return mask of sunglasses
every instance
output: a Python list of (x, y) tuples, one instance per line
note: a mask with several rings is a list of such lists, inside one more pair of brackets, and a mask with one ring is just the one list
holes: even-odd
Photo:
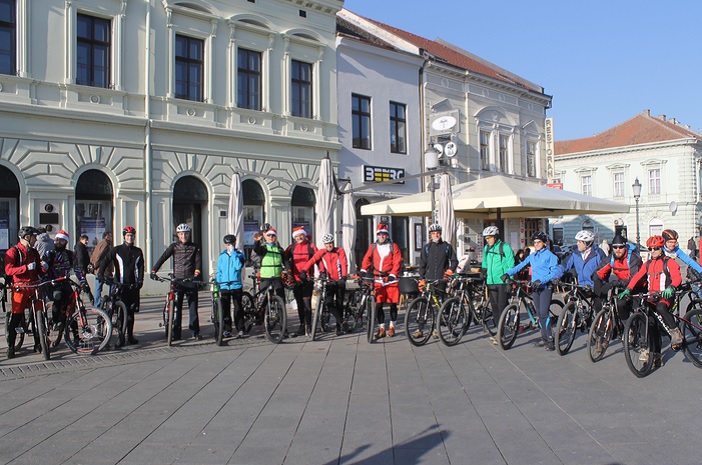
[(625, 247), (626, 246), (616, 245), (617, 246), (613, 245), (612, 248), (615, 249), (624, 249)]
[(270, 233), (265, 235), (268, 237), (277, 237), (277, 235), (275, 234)]
[(661, 247), (649, 247), (648, 250), (651, 251), (661, 250)]

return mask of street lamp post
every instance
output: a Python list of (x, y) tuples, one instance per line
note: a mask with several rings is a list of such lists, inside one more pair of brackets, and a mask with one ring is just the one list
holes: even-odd
[(637, 176), (633, 185), (632, 184), (633, 193), (635, 201), (636, 229), (636, 240), (637, 248), (640, 247), (640, 240), (639, 217), (639, 201), (642, 189), (642, 185)]
[(431, 144), (424, 154), (425, 167), (426, 171), (430, 172), (429, 181), (429, 189), (431, 194), (430, 199), (431, 207), (430, 224), (434, 224), (436, 222), (435, 213), (435, 190), (434, 173), (439, 166), (439, 153)]

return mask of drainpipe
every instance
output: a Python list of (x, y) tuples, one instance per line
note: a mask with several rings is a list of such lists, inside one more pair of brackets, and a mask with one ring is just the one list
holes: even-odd
[(144, 82), (145, 104), (144, 108), (145, 118), (145, 132), (144, 136), (145, 146), (145, 191), (146, 235), (145, 233), (146, 242), (145, 247), (146, 251), (145, 258), (147, 267), (152, 265), (154, 261), (152, 254), (153, 249), (152, 206), (152, 162), (150, 105), (150, 78), (151, 48), (150, 44), (151, 38), (151, 0), (145, 0), (146, 10), (145, 20), (146, 32), (145, 55), (144, 64), (145, 68), (144, 73)]

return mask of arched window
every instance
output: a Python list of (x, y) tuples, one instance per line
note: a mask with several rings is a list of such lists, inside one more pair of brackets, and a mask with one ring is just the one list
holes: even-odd
[[(19, 182), (13, 173), (6, 167), (0, 166), (0, 251), (4, 252), (16, 241), (19, 228), (19, 222), (18, 207), (20, 191)], [(3, 252), (0, 256), (5, 257)]]
[(91, 251), (102, 238), (104, 231), (113, 232), (113, 188), (110, 178), (103, 172), (96, 169), (90, 169), (81, 174), (77, 181), (75, 190), (76, 206), (76, 232), (78, 236), (85, 234), (90, 238), (88, 246)]
[(177, 225), (183, 223), (190, 225), (192, 229), (191, 240), (198, 244), (202, 244), (203, 231), (202, 216), (202, 210), (206, 207), (208, 200), (208, 194), (207, 189), (203, 182), (193, 176), (184, 176), (177, 181), (174, 187), (173, 196), (173, 213), (172, 217), (173, 221), (172, 229), (174, 232)]
[(265, 202), (265, 197), (264, 192), (260, 184), (256, 180), (247, 179), (242, 182), (243, 205), (244, 237), (243, 241), (238, 242), (243, 245), (247, 258), (254, 243), (253, 234), (259, 231), (262, 225), (265, 221), (265, 214), (264, 210)]
[(313, 232), (315, 215), (314, 209), (316, 200), (314, 190), (300, 186), (296, 186), (293, 191), (291, 203), (292, 211), (292, 228), (303, 226), (309, 233)]

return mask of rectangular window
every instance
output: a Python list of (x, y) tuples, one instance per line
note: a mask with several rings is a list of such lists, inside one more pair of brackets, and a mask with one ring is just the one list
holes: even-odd
[(536, 177), (536, 143), (528, 141), (526, 145), (526, 151), (527, 151), (526, 155), (527, 171), (526, 173), (527, 177)]
[(509, 169), (509, 136), (505, 135), (499, 135), (499, 172), (507, 173)]
[(203, 79), (204, 69), (204, 40), (181, 35), (176, 35), (175, 54), (175, 97), (181, 99), (196, 101), (204, 101)]
[(480, 152), (481, 170), (489, 171), (490, 165), (490, 158), (489, 145), (490, 133), (486, 131), (480, 131)]
[(261, 58), (262, 56), (260, 52), (253, 51), (239, 48), (237, 56), (237, 90), (238, 94), (237, 99), (237, 107), (255, 110), (262, 110), (262, 95), (261, 91), (262, 83)]
[(352, 145), (354, 148), (371, 149), (371, 101), (369, 97), (352, 94), (352, 124), (353, 138)]
[(312, 111), (313, 107), (312, 96), (312, 65), (301, 61), (292, 60), (291, 87), (291, 112), (292, 116), (307, 118), (312, 118)]
[(624, 183), (624, 173), (620, 172), (618, 173), (614, 173), (614, 197), (624, 197), (625, 190)]
[(649, 195), (657, 195), (661, 193), (661, 182), (660, 169), (650, 169), (649, 172)]
[(77, 14), (76, 84), (95, 87), (107, 88), (111, 86), (110, 78), (111, 34), (111, 21), (106, 19), (98, 18), (81, 14)]
[(17, 75), (16, 62), (16, 17), (15, 0), (0, 0), (0, 74)]
[(590, 175), (586, 175), (581, 177), (581, 185), (582, 193), (585, 195), (592, 195), (592, 179)]
[(394, 102), (390, 102), (390, 127), (391, 149), (391, 153), (407, 154), (406, 139), (406, 105)]

